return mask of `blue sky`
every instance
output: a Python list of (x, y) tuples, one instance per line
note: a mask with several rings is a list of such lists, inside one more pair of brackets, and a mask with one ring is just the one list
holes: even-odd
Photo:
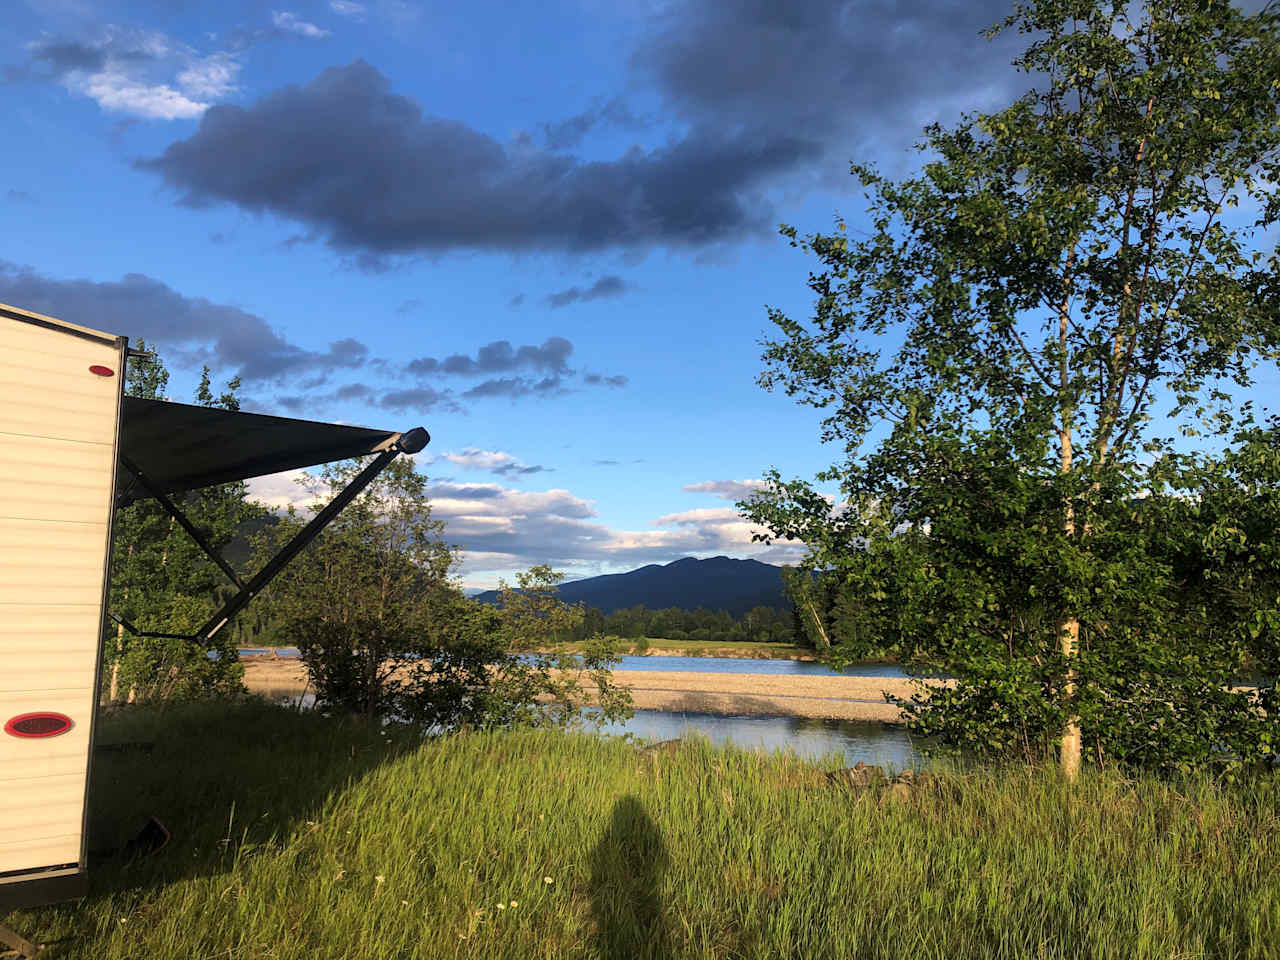
[[(756, 386), (767, 303), (800, 318), (810, 315), (809, 258), (776, 236), (781, 221), (807, 232), (827, 229), (838, 211), (857, 227), (864, 204), (847, 172), (854, 157), (902, 173), (923, 124), (1001, 105), (1026, 86), (1007, 64), (1020, 38), (985, 41), (977, 34), (1005, 13), (1004, 3), (770, 2), (723, 0), (442, 4), (404, 0), (191, 4), (173, 1), (28, 0), (10, 5), (0, 49), (0, 96), (10, 141), (0, 193), (0, 300), (155, 343), (173, 372), (172, 397), (188, 401), (202, 362), (223, 379), (240, 374), (247, 409), (397, 429), (426, 425), (434, 440), (419, 462), (433, 481), (434, 508), (463, 552), (465, 585), (481, 588), (532, 564), (548, 561), (574, 579), (692, 555), (797, 560), (800, 545), (755, 545), (731, 506), (771, 464), (788, 476), (811, 476), (835, 454), (817, 444), (817, 414)], [(255, 486), (270, 503), (292, 496), (287, 477)]]

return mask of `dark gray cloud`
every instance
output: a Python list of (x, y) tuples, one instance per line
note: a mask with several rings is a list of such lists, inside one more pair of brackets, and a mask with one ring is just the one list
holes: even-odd
[[(276, 331), (263, 318), (239, 308), (181, 294), (161, 282), (141, 274), (128, 274), (118, 281), (58, 280), (0, 259), (0, 301), (157, 345), (165, 359), (184, 368), (207, 364), (221, 374), (239, 376), (250, 389), (288, 383), (292, 392), (276, 397), (275, 402), (291, 413), (303, 414), (338, 404), (361, 402), (394, 412), (463, 411), (458, 394), (423, 380), (444, 375), (485, 378), (460, 394), (460, 399), (547, 397), (569, 393), (565, 378), (573, 373), (566, 363), (574, 348), (566, 338), (552, 336), (539, 345), (512, 346), (509, 341), (495, 341), (480, 348), (474, 356), (456, 354), (441, 360), (422, 358), (407, 365), (372, 356), (367, 345), (351, 336), (337, 340), (320, 350), (303, 348)], [(335, 377), (359, 373), (367, 379), (330, 386)], [(612, 385), (627, 378), (585, 378), (587, 385)]]
[(583, 377), (584, 382), (589, 385), (604, 385), (614, 387), (625, 387), (629, 381), (628, 377), (624, 375), (604, 376), (597, 374), (588, 374)]
[(526, 294), (520, 293), (513, 296), (510, 300), (508, 304), (509, 307), (514, 308), (518, 307), (523, 304)]
[(553, 309), (563, 307), (576, 302), (584, 302), (604, 298), (620, 296), (626, 289), (626, 285), (620, 276), (606, 274), (586, 289), (574, 286), (547, 296), (547, 304)]
[(431, 482), (431, 488), (433, 496), (461, 500), (489, 500), (501, 498), (505, 492), (501, 487), (495, 484), (476, 484), (460, 483), (440, 480)]
[(474, 358), (466, 355), (454, 354), (441, 360), (431, 357), (416, 358), (407, 365), (407, 372), (416, 375), (447, 375), (472, 376), (528, 369), (558, 374), (572, 373), (566, 362), (573, 349), (572, 343), (563, 337), (553, 336), (544, 341), (541, 346), (525, 345), (515, 349), (508, 340), (494, 341), (480, 348)]
[(43, 41), (28, 45), (28, 58), (24, 63), (5, 65), (4, 82), (11, 84), (37, 83), (60, 80), (74, 73), (88, 74), (101, 72), (111, 60), (119, 64), (140, 63), (154, 59), (153, 54), (142, 49), (121, 31), (110, 31), (95, 43), (87, 43), (80, 40), (63, 37), (47, 38)]
[(473, 399), (493, 397), (508, 397), (513, 398), (532, 395), (549, 396), (568, 392), (560, 375), (553, 375), (537, 380), (525, 377), (494, 378), (483, 382), (463, 392), (462, 396), (467, 399)]
[(154, 36), (140, 31), (131, 31), (113, 27), (106, 29), (95, 43), (87, 43), (78, 39), (62, 38), (51, 38), (28, 47), (29, 63), (45, 65), (58, 77), (72, 72), (96, 73), (103, 70), (109, 62), (124, 63), (144, 63), (157, 60), (163, 51)]
[(422, 414), (438, 410), (454, 413), (462, 412), (451, 391), (434, 389), (426, 386), (388, 389), (358, 382), (346, 384), (331, 390), (320, 392), (312, 389), (318, 385), (314, 380), (297, 384), (305, 392), (276, 396), (275, 403), (294, 414), (306, 414), (321, 410), (328, 410), (339, 404), (362, 403), (395, 413)]
[(537, 465), (509, 464), (493, 468), (491, 472), (499, 476), (515, 479), (523, 476), (546, 472), (553, 472), (553, 468)]
[(331, 343), (326, 350), (308, 350), (282, 337), (261, 317), (238, 308), (180, 294), (163, 283), (143, 274), (126, 274), (120, 281), (57, 280), (5, 261), (0, 261), (0, 301), (16, 304), (28, 309), (157, 344), (174, 354), (183, 365), (206, 363), (219, 370), (232, 371), (248, 384), (278, 382), (286, 376), (321, 375), (362, 367), (368, 357), (368, 347), (350, 337)]
[[(208, 109), (195, 133), (138, 164), (172, 186), (182, 203), (195, 207), (224, 203), (300, 223), (367, 269), (387, 269), (397, 255), (460, 249), (642, 252), (654, 247), (705, 248), (772, 234), (778, 219), (769, 200), (797, 202), (812, 189), (853, 189), (849, 159), (875, 159), (887, 150), (890, 163), (910, 161), (903, 152), (929, 120), (951, 121), (962, 109), (994, 107), (1029, 85), (1008, 63), (1027, 41), (1016, 33), (988, 42), (979, 35), (1007, 12), (1007, 0), (893, 2), (838, 0), (679, 0), (665, 5), (634, 32), (629, 99), (603, 98), (578, 115), (541, 126), (544, 146), (523, 132), (503, 143), (459, 121), (425, 115), (416, 101), (393, 92), (387, 77), (363, 60), (325, 70), (308, 83), (281, 88), (246, 106), (222, 105)], [(668, 125), (665, 141), (648, 149), (636, 146), (610, 160), (586, 160), (570, 151), (596, 129), (630, 130), (642, 127), (628, 100), (655, 94)]]
[(107, 55), (105, 50), (99, 47), (93, 47), (77, 42), (63, 42), (53, 41), (36, 47), (31, 52), (31, 59), (48, 64), (59, 74), (75, 70), (94, 72), (102, 70), (106, 63)]
[(581, 113), (562, 121), (541, 125), (545, 142), (550, 149), (558, 151), (577, 147), (592, 130), (603, 127), (633, 131), (649, 127), (649, 122), (637, 117), (623, 99), (616, 97), (602, 103), (597, 103)]
[(448, 451), (439, 455), (438, 459), (442, 459), (468, 470), (484, 470), (496, 475), (517, 480), (525, 476), (546, 472), (553, 472), (553, 468), (537, 465), (526, 464), (512, 454), (502, 451), (492, 451), (471, 447), (458, 452)]
[(413, 411), (426, 412), (443, 405), (456, 407), (451, 400), (451, 394), (447, 391), (438, 391), (429, 387), (416, 387), (405, 389), (392, 390), (384, 393), (376, 399), (376, 405), (384, 409), (401, 412)]
[(160, 156), (136, 162), (140, 169), (155, 173), (178, 192), (182, 203), (195, 207), (227, 202), (249, 211), (274, 213), (320, 230), (334, 247), (377, 255), (463, 248), (508, 250), (553, 249), (580, 251), (661, 245), (695, 246), (772, 230), (773, 216), (755, 194), (769, 179), (821, 154), (821, 143), (782, 130), (732, 129), (713, 123), (695, 124), (683, 138), (648, 151), (635, 147), (615, 160), (590, 162), (535, 149), (509, 147), (459, 122), (424, 116), (416, 102), (391, 92), (387, 79), (362, 59), (347, 66), (327, 69), (306, 85), (284, 87), (248, 107), (221, 105), (208, 109), (192, 137), (172, 143)]
[(422, 304), (422, 300), (418, 298), (409, 298), (400, 303), (397, 308), (396, 312), (401, 315), (407, 314), (419, 308)]
[(918, 138), (923, 122), (954, 118), (960, 104), (971, 109), (992, 95), (1002, 99), (1026, 85), (1026, 77), (1015, 73), (1008, 62), (1027, 40), (1014, 32), (989, 43), (979, 34), (1009, 13), (1007, 0), (923, 0), (905, 5), (894, 0), (806, 0), (789, 4), (765, 0), (695, 0), (666, 6), (633, 54), (631, 66), (654, 82), (672, 111), (692, 122), (713, 122), (725, 129), (745, 128), (774, 133), (786, 130), (803, 139), (821, 143), (825, 162), (848, 181), (848, 160), (877, 144), (901, 148)]

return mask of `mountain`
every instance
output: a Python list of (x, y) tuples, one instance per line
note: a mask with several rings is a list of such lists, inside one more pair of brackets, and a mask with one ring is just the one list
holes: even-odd
[[(688, 557), (663, 565), (652, 564), (625, 573), (599, 576), (560, 584), (559, 599), (598, 608), (606, 614), (618, 609), (642, 605), (649, 609), (677, 608), (691, 610), (703, 607), (713, 610), (723, 609), (739, 617), (756, 605), (788, 610), (790, 605), (783, 592), (780, 567), (753, 560), (740, 560), (719, 556), (703, 560)], [(488, 603), (497, 603), (498, 591), (490, 590), (476, 595), (476, 599)]]

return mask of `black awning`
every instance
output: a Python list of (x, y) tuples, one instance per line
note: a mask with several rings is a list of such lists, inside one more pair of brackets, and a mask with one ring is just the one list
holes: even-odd
[[(251, 413), (125, 396), (122, 415), (120, 457), (134, 464), (151, 484), (166, 492), (173, 493), (384, 451), (402, 435), (398, 432)], [(116, 479), (121, 503), (148, 496), (122, 466)]]
[[(417, 454), (431, 439), (422, 426), (400, 433), (346, 425), (246, 413), (155, 400), (124, 397), (117, 471), (117, 507), (152, 495), (240, 589), (196, 634), (144, 633), (119, 616), (115, 620), (136, 635), (189, 639), (205, 645), (308, 543), (400, 453)], [(244, 583), (168, 495), (174, 493), (375, 453), (375, 457), (248, 582)]]

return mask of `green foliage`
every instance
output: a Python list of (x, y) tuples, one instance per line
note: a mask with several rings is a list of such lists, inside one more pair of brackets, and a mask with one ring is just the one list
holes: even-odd
[[(391, 463), (277, 579), (261, 598), (282, 639), (298, 646), (319, 706), (372, 717), (394, 717), (424, 729), (451, 730), (461, 727), (573, 725), (581, 721), (585, 678), (602, 710), (599, 723), (630, 715), (629, 693), (612, 685), (610, 667), (618, 660), (610, 642), (594, 637), (580, 661), (569, 655), (522, 658), (520, 652), (540, 648), (582, 620), (582, 611), (556, 600), (555, 586), (562, 577), (543, 565), (517, 575), (519, 592), (502, 585), (502, 610), (466, 599), (450, 577), (459, 555), (442, 540), (443, 524), (432, 518), (425, 479), (405, 457)], [(364, 467), (360, 462), (326, 466), (318, 480), (328, 495), (311, 507), (314, 514)], [(265, 559), (304, 524), (294, 511), (260, 537), (258, 552)]]
[[(871, 199), (871, 233), (853, 240), (843, 220), (833, 235), (783, 234), (823, 264), (808, 282), (818, 299), (808, 325), (769, 310), (782, 337), (765, 344), (763, 384), (825, 411), (821, 440), (842, 444), (844, 456), (816, 479), (841, 485), (838, 509), (808, 483), (769, 472), (769, 492), (739, 505), (747, 519), (811, 547), (805, 566), (844, 602), (832, 660), (879, 645), (911, 658), (948, 662), (960, 674), (957, 690), (911, 708), (911, 727), (982, 755), (1036, 758), (1083, 737), (1087, 757), (1171, 771), (1204, 764), (1231, 774), (1274, 748), (1275, 734), (1256, 708), (1274, 702), (1275, 530), (1267, 479), (1248, 481), (1247, 470), (1271, 469), (1274, 433), (1253, 428), (1249, 405), (1236, 405), (1226, 388), (1250, 386), (1254, 365), (1280, 357), (1279, 257), (1249, 250), (1280, 214), (1272, 184), (1280, 173), (1280, 47), (1274, 10), (1247, 15), (1225, 3), (1174, 0), (1146, 5), (1031, 0), (991, 32), (1015, 27), (1035, 38), (1014, 65), (1044, 81), (1000, 113), (966, 115), (954, 130), (930, 125), (921, 149), (933, 152), (919, 176), (893, 183), (862, 164), (852, 167)], [(1235, 437), (1236, 446), (1224, 459), (1179, 456), (1165, 425), (1189, 436)], [(1256, 697), (1222, 690), (1238, 675), (1245, 652), (1271, 673)], [(1231, 226), (1226, 209), (1239, 203), (1259, 214), (1252, 231)], [(1074, 749), (1063, 747), (1064, 770), (1074, 772)]]
[[(146, 633), (195, 633), (215, 611), (228, 582), (224, 574), (154, 499), (145, 498), (115, 512), (109, 609)], [(108, 698), (164, 699), (218, 696), (242, 690), (241, 675), (231, 631), (219, 635), (215, 649), (218, 659), (210, 660), (205, 650), (187, 641), (133, 636), (122, 627), (112, 627), (104, 638), (104, 692)], [(178, 506), (219, 552), (228, 545), (239, 525), (266, 512), (246, 500), (247, 485), (235, 482), (173, 496)], [(154, 350), (149, 356), (130, 359), (125, 390), (129, 395), (162, 400), (170, 376)], [(207, 367), (193, 397), (197, 404), (237, 410), (239, 379), (230, 380), (221, 396), (213, 396)]]
[(585, 617), (582, 605), (567, 605), (558, 599), (558, 586), (564, 575), (554, 571), (548, 565), (536, 565), (526, 572), (516, 573), (517, 587), (511, 587), (504, 581), (499, 581), (499, 602), (503, 627), (507, 632), (512, 651), (523, 652), (539, 649), (553, 642), (558, 637), (567, 635), (584, 622)]

